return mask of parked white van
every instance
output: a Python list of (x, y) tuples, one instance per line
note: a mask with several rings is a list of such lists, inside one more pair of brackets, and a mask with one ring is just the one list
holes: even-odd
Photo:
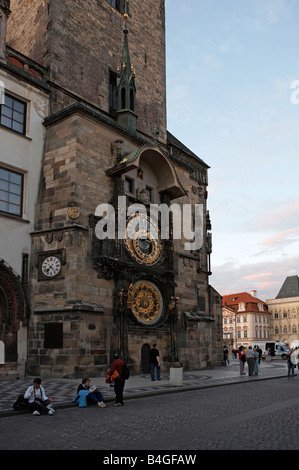
[(272, 357), (277, 356), (275, 357), (280, 357), (283, 359), (287, 359), (287, 354), (289, 350), (288, 346), (285, 343), (277, 341), (257, 341), (252, 347), (256, 346), (257, 344), (262, 351), (263, 356), (267, 350), (270, 349), (270, 354)]

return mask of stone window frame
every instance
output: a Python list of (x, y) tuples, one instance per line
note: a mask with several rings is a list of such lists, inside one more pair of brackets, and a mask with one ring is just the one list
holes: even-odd
[(151, 202), (154, 200), (154, 189), (150, 186), (146, 186), (145, 189), (148, 197), (148, 201)]
[(134, 195), (135, 185), (135, 183), (134, 178), (132, 178), (128, 176), (125, 177), (124, 185), (125, 193), (130, 195)]

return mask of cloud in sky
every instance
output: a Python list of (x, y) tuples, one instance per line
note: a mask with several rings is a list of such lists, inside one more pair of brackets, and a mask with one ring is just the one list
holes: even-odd
[(228, 262), (222, 265), (212, 267), (213, 273), (211, 277), (211, 282), (215, 289), (222, 295), (227, 295), (232, 293), (257, 291), (257, 297), (263, 300), (272, 299), (276, 297), (287, 276), (298, 275), (299, 256), (277, 259), (274, 261), (257, 261), (249, 265), (240, 263)]
[(290, 227), (290, 230), (298, 229), (297, 225), (299, 221), (299, 200), (296, 200), (291, 201), (287, 201), (284, 205), (280, 205), (270, 209), (268, 211), (258, 218), (256, 224), (259, 230), (266, 230), (273, 229), (284, 228), (284, 231), (281, 231), (281, 233), (289, 231), (284, 227)]
[(298, 39), (299, 1), (293, 0), (166, 0), (168, 129), (180, 140), (210, 166), (208, 207), (212, 219), (213, 242), (212, 264), (214, 268), (211, 283), (221, 294), (259, 287), (264, 297), (274, 298), (288, 274), (299, 274), (298, 256), (299, 250), (299, 187), (298, 183), (299, 163), (297, 156), (299, 145), (299, 105), (291, 103), (291, 83), (299, 78), (297, 43)]
[(265, 23), (269, 25), (273, 25), (277, 23), (282, 18), (283, 18), (287, 15), (289, 11), (290, 1), (292, 4), (292, 0), (274, 0), (276, 1), (270, 0), (255, 0), (254, 5), (257, 13), (257, 17), (259, 18), (261, 23)]
[(284, 230), (266, 239), (265, 241), (261, 242), (261, 245), (275, 249), (276, 249), (278, 245), (281, 249), (281, 246), (286, 244), (288, 245), (291, 243), (298, 243), (299, 239), (299, 227), (296, 227), (296, 228)]

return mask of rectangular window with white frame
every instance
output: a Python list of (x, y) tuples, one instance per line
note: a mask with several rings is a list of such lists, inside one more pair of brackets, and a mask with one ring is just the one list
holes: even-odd
[(5, 92), (0, 103), (0, 122), (1, 126), (5, 127), (14, 131), (21, 134), (25, 135), (26, 131), (26, 125), (27, 103), (22, 101), (11, 95)]
[(0, 166), (0, 212), (17, 216), (22, 217), (23, 209), (24, 175), (21, 173)]

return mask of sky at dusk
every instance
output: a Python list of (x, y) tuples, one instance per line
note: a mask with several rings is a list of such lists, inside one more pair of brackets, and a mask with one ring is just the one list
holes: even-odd
[(167, 88), (168, 130), (185, 145), (209, 165), (208, 209), (211, 217), (213, 242), (211, 285), (222, 295), (255, 289), (259, 298), (263, 300), (275, 298), (287, 276), (299, 275), (299, 28), (299, 1), (294, 0), (166, 0)]

